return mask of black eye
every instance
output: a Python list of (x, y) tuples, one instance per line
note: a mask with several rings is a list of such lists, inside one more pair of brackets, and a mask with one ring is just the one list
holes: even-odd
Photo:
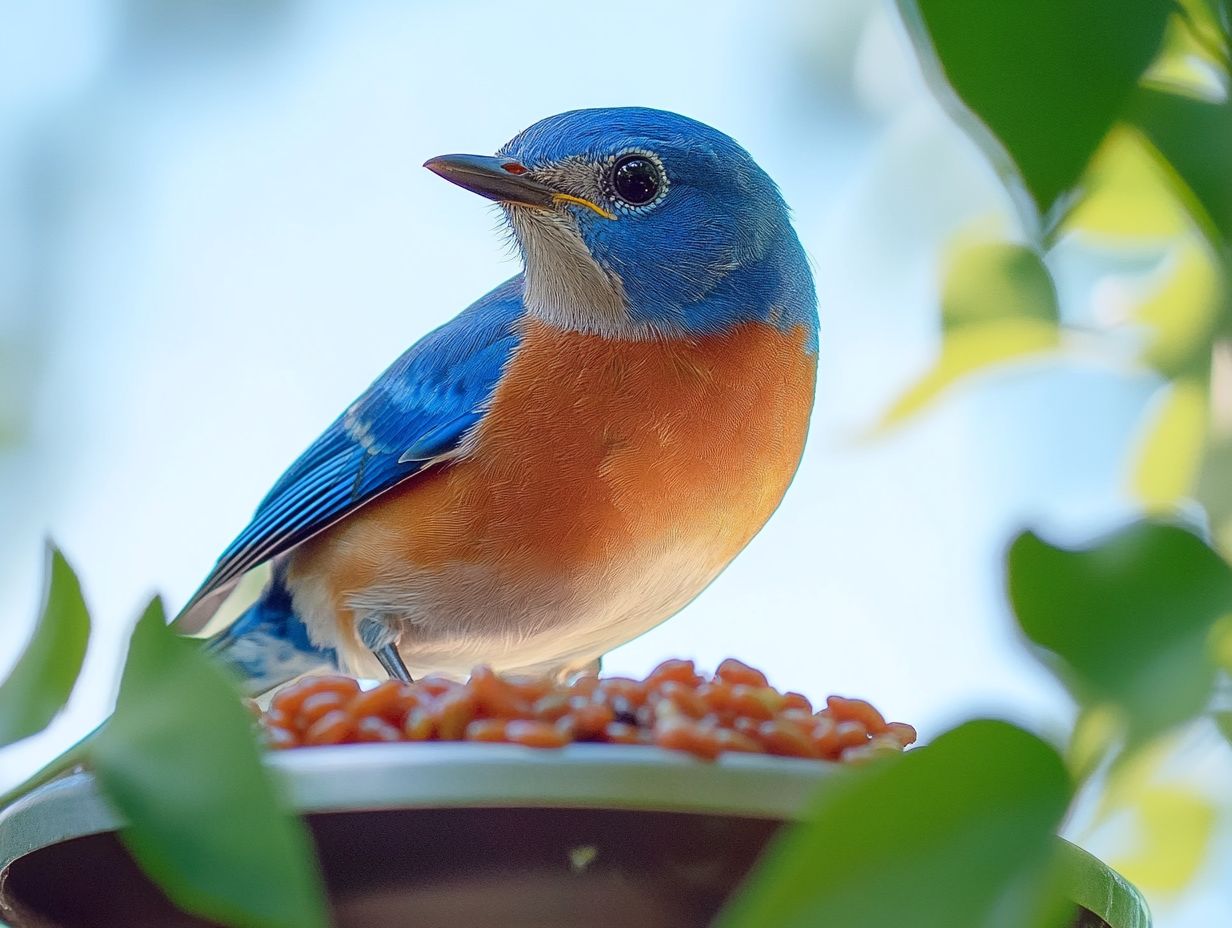
[(611, 177), (612, 188), (617, 197), (630, 205), (639, 206), (652, 202), (658, 195), (664, 183), (659, 166), (651, 159), (641, 155), (629, 155), (620, 159), (612, 168)]

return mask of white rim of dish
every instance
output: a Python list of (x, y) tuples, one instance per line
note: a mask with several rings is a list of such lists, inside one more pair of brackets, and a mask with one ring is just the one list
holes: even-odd
[[(747, 754), (727, 754), (712, 762), (650, 746), (573, 744), (557, 749), (538, 749), (506, 744), (435, 743), (398, 743), (305, 748), (270, 753), (267, 764), (282, 778), (291, 806), (300, 814), (426, 808), (580, 808), (697, 813), (788, 821), (800, 818), (819, 782), (838, 768), (835, 763)], [(27, 854), (73, 838), (117, 830), (123, 821), (100, 794), (92, 774), (75, 773), (39, 788), (0, 813), (0, 871)]]

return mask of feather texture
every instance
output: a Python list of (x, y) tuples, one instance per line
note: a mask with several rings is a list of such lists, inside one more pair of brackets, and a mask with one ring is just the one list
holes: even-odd
[(286, 552), (436, 461), (456, 453), (469, 430), (478, 422), (508, 360), (519, 341), (517, 322), (522, 313), (523, 278), (519, 274), (416, 343), (380, 376), (286, 471), (260, 504), (252, 520), (226, 550), (176, 622), (187, 633), (201, 629), (213, 611), (197, 607), (218, 604), (214, 593), (236, 582), (247, 571)]

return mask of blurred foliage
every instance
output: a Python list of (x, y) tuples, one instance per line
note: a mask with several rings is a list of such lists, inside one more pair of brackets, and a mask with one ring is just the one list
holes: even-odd
[[(114, 715), (99, 729), (0, 800), (0, 809), (32, 788), (82, 764), (95, 770), (102, 794), (127, 822), (119, 834), (137, 862), (177, 905), (221, 925), (237, 928), (323, 928), (328, 924), (323, 890), (306, 826), (288, 811), (278, 786), (263, 765), (252, 722), (236, 686), (193, 643), (168, 629), (161, 604), (155, 599), (140, 619), (132, 635)], [(61, 555), (52, 551), (48, 599), (31, 646), (0, 690), (0, 727), (21, 737), (37, 733), (51, 721), (73, 687), (85, 650), (90, 620), (75, 577)]]
[(1140, 836), (1133, 851), (1114, 859), (1110, 862), (1129, 880), (1145, 891), (1175, 894), (1186, 888), (1194, 879), (1204, 862), (1213, 837), (1217, 811), (1203, 796), (1184, 786), (1154, 785), (1142, 789), (1132, 800), (1138, 821)]
[(0, 686), (0, 746), (31, 736), (43, 730), (63, 708), (71, 693), (83, 664), (90, 632), (90, 621), (77, 578), (60, 552), (52, 547), (49, 551), (48, 586), (43, 607), (32, 638), (7, 679)]
[(1194, 484), (1201, 463), (1208, 411), (1206, 390), (1200, 381), (1191, 377), (1181, 377), (1162, 390), (1156, 408), (1145, 424), (1138, 453), (1130, 474), (1131, 488), (1147, 509), (1168, 511)]
[(1123, 242), (1149, 242), (1174, 240), (1189, 230), (1192, 224), (1186, 207), (1178, 198), (1174, 187), (1162, 171), (1153, 149), (1137, 129), (1124, 123), (1113, 128), (1097, 152), (1085, 179), (1084, 195), (1073, 207), (1067, 218), (1067, 226), (1102, 241)]
[(114, 716), (101, 730), (90, 756), (104, 793), (128, 822), (119, 835), (136, 860), (177, 905), (221, 923), (246, 928), (314, 928), (326, 925), (323, 888), (312, 860), (312, 845), (302, 821), (287, 813), (279, 791), (264, 770), (249, 716), (230, 680), (193, 643), (168, 629), (161, 604), (156, 599), (138, 622), (132, 638)]
[[(1149, 511), (1167, 513), (1195, 497), (1209, 509), (1218, 542), (1232, 541), (1232, 496), (1215, 463), (1232, 458), (1232, 415), (1219, 413), (1232, 399), (1211, 391), (1212, 357), (1229, 329), (1229, 235), (1232, 230), (1232, 184), (1225, 178), (1232, 159), (1232, 107), (1227, 98), (1228, 40), (1225, 3), (1214, 0), (1136, 0), (1130, 5), (1061, 0), (992, 4), (903, 0), (925, 58), (934, 58), (963, 104), (960, 120), (973, 114), (997, 134), (1010, 160), (999, 159), (1009, 185), (1025, 184), (1045, 212), (1065, 200), (1032, 247), (1045, 253), (1060, 235), (1079, 235), (1106, 249), (1156, 250), (1160, 258), (1153, 289), (1135, 299), (1126, 314), (1093, 306), (1094, 329), (1084, 324), (1079, 333), (1088, 352), (1103, 345), (1111, 358), (1120, 359), (1126, 335), (1139, 345), (1138, 362), (1165, 379), (1144, 421), (1125, 483)], [(1076, 330), (1063, 320), (1051, 336), (1018, 310), (1023, 303), (1039, 302), (1040, 283), (988, 267), (988, 249), (1023, 247), (989, 241), (982, 249), (956, 242), (944, 273), (943, 342), (936, 364), (902, 395), (886, 414), (882, 425), (897, 424), (927, 406), (937, 394), (968, 376), (1002, 369), (1007, 361), (1065, 350)], [(1010, 321), (986, 330), (952, 325), (951, 293), (969, 289), (977, 283), (971, 302), (1010, 307), (981, 311)]]
[(1232, 610), (1232, 568), (1199, 538), (1175, 525), (1139, 523), (1087, 548), (1072, 550), (1054, 547), (1028, 531), (1017, 538), (1007, 554), (1009, 597), (1024, 633), (1035, 643), (1084, 709), (1114, 708), (1132, 747), (1199, 714), (1210, 699), (1216, 669), (1209, 642), (1216, 622)]
[[(975, 116), (997, 135), (1009, 159), (999, 160), (1009, 186), (1024, 185), (1051, 219), (1031, 247), (1045, 253), (1061, 235), (1077, 235), (1104, 249), (1158, 252), (1159, 265), (1146, 292), (1127, 296), (1128, 312), (1093, 306), (1094, 327), (1082, 325), (1083, 345), (1119, 357), (1127, 338), (1138, 345), (1137, 360), (1164, 380), (1144, 420), (1134, 458), (1127, 469), (1127, 485), (1148, 511), (1167, 514), (1195, 498), (1207, 508), (1218, 544), (1232, 542), (1232, 492), (1228, 491), (1232, 450), (1232, 395), (1212, 389), (1213, 363), (1230, 325), (1228, 278), (1232, 216), (1232, 185), (1226, 178), (1232, 159), (1232, 105), (1227, 98), (1229, 43), (1225, 0), (1135, 0), (1131, 3), (1012, 0), (997, 4), (904, 0), (903, 7), (925, 59), (934, 60), (962, 105), (959, 120)], [(982, 249), (957, 243), (945, 272), (942, 346), (936, 364), (886, 413), (885, 424), (899, 423), (965, 376), (1003, 368), (1006, 361), (1066, 347), (1075, 326), (1062, 320), (1050, 341), (1021, 306), (1041, 304), (1041, 283), (1009, 267), (989, 267), (988, 254), (1019, 247), (990, 241)], [(1012, 320), (986, 332), (953, 323), (953, 292), (974, 293), (965, 303), (997, 306), (980, 310), (986, 317)]]
[(1167, 780), (1164, 769), (1176, 746), (1176, 738), (1163, 738), (1133, 755), (1109, 776), (1107, 786), (1100, 800), (1099, 819), (1108, 819), (1127, 811), (1137, 819), (1137, 836), (1110, 862), (1144, 891), (1175, 893), (1185, 888), (1199, 871), (1214, 833), (1217, 811), (1205, 797), (1184, 786)]
[[(1163, 770), (1181, 729), (1210, 706), (1217, 674), (1232, 667), (1232, 570), (1224, 558), (1232, 546), (1232, 356), (1228, 288), (1232, 233), (1232, 103), (1228, 101), (1230, 25), (1228, 0), (901, 0), (900, 8), (942, 100), (986, 148), (1011, 192), (1019, 190), (1027, 244), (959, 237), (943, 269), (940, 346), (934, 366), (906, 390), (883, 416), (881, 428), (910, 419), (963, 379), (1021, 361), (1059, 355), (1075, 343), (1120, 362), (1128, 344), (1144, 375), (1161, 381), (1127, 470), (1127, 486), (1156, 521), (1142, 522), (1086, 547), (1065, 550), (1025, 531), (1009, 547), (1006, 566), (1009, 597), (1023, 632), (1073, 695), (1080, 710), (1066, 758), (1079, 788), (1101, 791), (1096, 823), (1127, 816), (1137, 839), (1116, 863), (1152, 892), (1177, 892), (1201, 870), (1218, 815), (1210, 799)], [(960, 850), (946, 842), (940, 819), (979, 821), (981, 790), (949, 792), (982, 763), (1000, 771), (1002, 760), (975, 749), (948, 775), (932, 780), (917, 771), (943, 768), (934, 751), (956, 760), (953, 737), (962, 727), (899, 761), (844, 782), (844, 799), (829, 792), (811, 818), (782, 841), (733, 907), (727, 926), (856, 924), (871, 928), (923, 923), (935, 911), (947, 911), (949, 925), (1022, 924), (1023, 908), (944, 908), (952, 899), (967, 899), (970, 882), (1043, 887), (1036, 859), (973, 879), (975, 869), (947, 868), (977, 847), (995, 861), (1011, 847), (1005, 834)], [(1084, 308), (1082, 326), (1061, 317), (1046, 254), (1063, 236), (1080, 236), (1112, 284), (1116, 260), (1154, 254), (1157, 263), (1141, 293), (1116, 285), (1115, 298)], [(1221, 555), (1197, 534), (1169, 521), (1197, 501), (1206, 511)], [(901, 886), (927, 904), (895, 908)], [(1232, 712), (1214, 719), (1232, 737)], [(1132, 906), (1122, 916), (1142, 924), (1142, 910)], [(897, 814), (902, 835), (885, 825)]]
[(877, 926), (1030, 928), (1058, 924), (1065, 912), (1051, 907), (1055, 849), (1054, 834), (1071, 796), (1071, 783), (1057, 751), (1034, 736), (1006, 723), (976, 720), (944, 734), (927, 747), (859, 769), (842, 771), (828, 780), (806, 822), (774, 847), (754, 880), (719, 921), (720, 928), (806, 928), (810, 926)]
[(1025, 247), (1006, 243), (981, 241), (953, 251), (942, 298), (943, 341), (941, 355), (935, 366), (902, 395), (883, 416), (881, 429), (900, 423), (925, 408), (956, 381), (987, 366), (991, 358), (1003, 360), (1041, 353), (1057, 347), (1059, 339), (1057, 294), (1051, 278), (1037, 253)]
[(1143, 87), (1136, 97), (1128, 118), (1141, 129), (1176, 175), (1194, 216), (1211, 239), (1220, 247), (1232, 239), (1232, 185), (1228, 181), (1228, 165), (1232, 163), (1232, 107), (1226, 99), (1214, 102), (1194, 98), (1186, 94)]
[(920, 0), (903, 8), (922, 25), (949, 86), (1000, 140), (1040, 211), (1047, 212), (1077, 184), (1089, 160), (1131, 96), (1137, 81), (1157, 53), (1170, 4), (1159, 0), (1000, 0), (996, 4), (974, 0)]

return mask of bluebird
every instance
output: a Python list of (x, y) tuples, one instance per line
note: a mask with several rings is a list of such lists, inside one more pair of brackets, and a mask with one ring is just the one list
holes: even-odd
[(753, 538), (778, 506), (799, 465), (813, 402), (818, 342), (816, 296), (808, 263), (776, 184), (735, 141), (705, 124), (668, 112), (637, 107), (567, 111), (530, 126), (492, 156), (445, 155), (424, 166), (458, 186), (498, 203), (523, 258), (524, 270), (427, 335), (394, 362), (282, 475), (182, 612), (177, 625), (187, 633), (200, 631), (239, 579), (265, 562), (273, 569), (261, 598), (209, 645), (261, 691), (308, 670), (330, 666), (360, 675), (406, 679), (430, 671), (458, 675), (480, 662), (508, 671), (568, 673), (662, 622), (695, 598)]

